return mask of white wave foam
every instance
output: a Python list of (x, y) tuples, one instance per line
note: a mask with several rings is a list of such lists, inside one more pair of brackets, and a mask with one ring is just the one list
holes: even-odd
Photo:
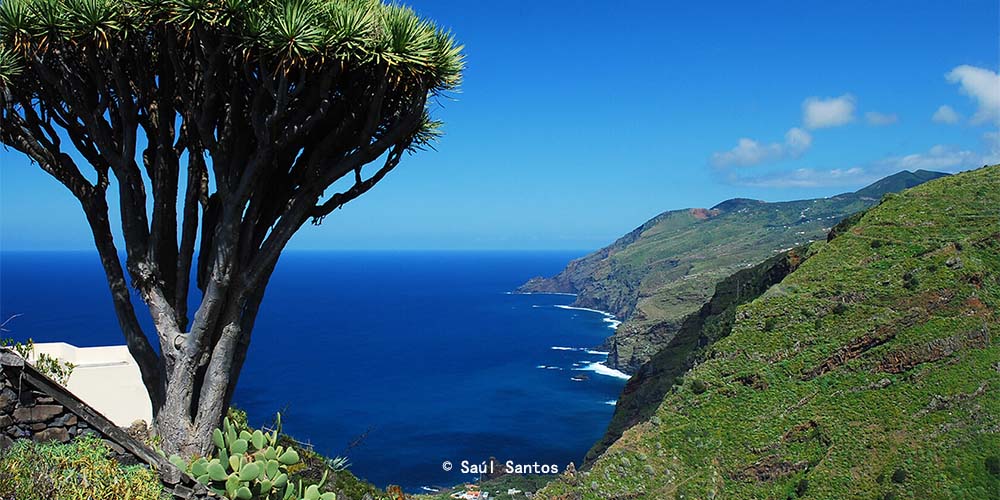
[(436, 493), (436, 492), (440, 492), (440, 490), (436, 488), (433, 488), (425, 486), (421, 486), (421, 489), (425, 491)]
[(597, 355), (606, 356), (610, 353), (606, 351), (595, 350), (589, 348), (581, 347), (552, 346), (551, 349), (554, 350), (564, 351), (583, 352), (592, 355)]
[(596, 313), (604, 316), (603, 321), (608, 323), (608, 327), (614, 330), (623, 322), (618, 320), (615, 315), (605, 311), (589, 308), (569, 306), (567, 305), (556, 305), (553, 307), (569, 310), (576, 310)]
[(629, 380), (630, 376), (618, 370), (613, 369), (605, 365), (601, 362), (593, 362), (581, 368), (576, 368), (573, 370), (591, 371), (601, 375), (608, 376), (625, 380)]
[(609, 316), (613, 317), (614, 315), (605, 311), (590, 308), (578, 307), (566, 305), (555, 305), (554, 307), (562, 309), (571, 310), (577, 310), (597, 313), (605, 316)]
[(617, 400), (609, 400), (604, 402), (604, 404), (614, 406), (617, 404)]
[(554, 370), (563, 370), (563, 368), (557, 367), (555, 366), (539, 365), (535, 368), (543, 369)]

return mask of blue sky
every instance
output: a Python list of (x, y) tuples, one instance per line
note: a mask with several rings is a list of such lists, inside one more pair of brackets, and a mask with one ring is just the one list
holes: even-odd
[[(1000, 160), (997, 130), (1000, 119), (1000, 12), (996, 1), (816, 2), (607, 2), (414, 0), (409, 2), (419, 13), (450, 27), (467, 47), (468, 66), (462, 92), (435, 112), (446, 124), (446, 134), (435, 150), (411, 156), (374, 190), (335, 213), (320, 227), (306, 226), (290, 244), (290, 249), (590, 249), (600, 247), (663, 210), (710, 205), (734, 196), (781, 200), (829, 195), (858, 188), (879, 177), (908, 167), (956, 171)], [(83, 249), (92, 246), (82, 213), (63, 188), (15, 152), (0, 150), (0, 249)]]

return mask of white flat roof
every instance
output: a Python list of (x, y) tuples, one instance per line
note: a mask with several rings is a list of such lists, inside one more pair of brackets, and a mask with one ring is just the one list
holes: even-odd
[(63, 342), (34, 344), (36, 354), (43, 353), (73, 363), (75, 367), (67, 383), (67, 389), (119, 426), (127, 427), (137, 420), (143, 420), (149, 425), (152, 421), (152, 412), (150, 400), (142, 381), (138, 366), (128, 351), (127, 346), (77, 347)]

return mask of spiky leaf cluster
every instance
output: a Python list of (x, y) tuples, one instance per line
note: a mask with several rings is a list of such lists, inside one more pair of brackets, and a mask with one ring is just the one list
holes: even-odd
[[(380, 104), (388, 111), (383, 117), (398, 116), (408, 111), (413, 95), (442, 95), (458, 89), (464, 66), (463, 48), (449, 31), (437, 27), (405, 6), (372, 0), (4, 0), (0, 5), (0, 88), (14, 97), (0, 95), (0, 104), (9, 105), (20, 95), (43, 102), (88, 97), (103, 106), (102, 99), (119, 100), (121, 89), (99, 96), (101, 82), (79, 81), (79, 96), (54, 95), (46, 91), (46, 76), (38, 73), (66, 71), (70, 76), (96, 70), (105, 74), (108, 86), (115, 85), (109, 73), (124, 75), (132, 92), (154, 92), (153, 86), (176, 94), (175, 99), (191, 102), (212, 98), (213, 91), (204, 85), (233, 85), (231, 78), (212, 77), (212, 65), (221, 62), (240, 69), (253, 80), (267, 80), (280, 73), (289, 80), (284, 89), (293, 95), (304, 87), (320, 85), (309, 76), (333, 72), (355, 81), (387, 81)], [(438, 137), (441, 123), (425, 114), (417, 131), (409, 136), (410, 149), (421, 148)], [(353, 90), (374, 94), (378, 84), (362, 89), (330, 88), (331, 95), (348, 95)], [(179, 78), (178, 82), (165, 82), (170, 77)]]
[(174, 30), (181, 41), (199, 32), (216, 32), (238, 46), (240, 55), (247, 58), (263, 57), (286, 69), (335, 64), (359, 64), (385, 62), (401, 79), (405, 76), (425, 81), (429, 90), (436, 92), (455, 89), (460, 82), (463, 65), (462, 47), (457, 44), (452, 34), (419, 17), (409, 7), (372, 0), (170, 0), (164, 2), (149, 0), (6, 0), (0, 4), (0, 80), (9, 81), (17, 77), (23, 68), (23, 58), (32, 58), (66, 44), (92, 44), (103, 49), (126, 44), (132, 39), (139, 41), (150, 33), (164, 29)]

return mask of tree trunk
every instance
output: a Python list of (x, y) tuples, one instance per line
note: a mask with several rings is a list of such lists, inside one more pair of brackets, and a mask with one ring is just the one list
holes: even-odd
[[(160, 446), (167, 454), (176, 453), (184, 457), (209, 455), (212, 447), (211, 430), (219, 427), (228, 407), (226, 402), (219, 400), (198, 400), (198, 394), (202, 391), (197, 379), (193, 384), (186, 376), (168, 381), (165, 391), (164, 405), (155, 416), (153, 425), (156, 433), (161, 439)], [(231, 381), (227, 378), (214, 378), (204, 382), (224, 391)], [(201, 376), (194, 377), (204, 380)]]
[[(229, 406), (250, 340), (250, 336), (268, 280), (275, 267), (276, 260), (259, 270), (260, 281), (248, 281), (238, 272), (239, 266), (238, 252), (229, 250), (232, 239), (223, 229), (216, 237), (217, 245), (210, 279), (190, 333), (178, 335), (183, 341), (171, 371), (167, 375), (163, 404), (154, 415), (154, 426), (161, 438), (161, 447), (168, 453), (177, 453), (183, 456), (208, 455), (212, 446), (211, 438), (212, 430), (218, 427)], [(217, 315), (215, 320), (205, 319)]]
[(182, 456), (204, 456), (211, 452), (211, 431), (219, 426), (228, 408), (231, 391), (244, 357), (233, 355), (241, 340), (246, 337), (245, 343), (249, 342), (249, 333), (240, 329), (237, 322), (225, 322), (212, 335), (218, 340), (212, 350), (201, 358), (208, 362), (198, 365), (195, 358), (178, 360), (166, 383), (163, 405), (154, 414), (154, 429), (161, 439), (160, 447), (167, 453), (176, 453)]

